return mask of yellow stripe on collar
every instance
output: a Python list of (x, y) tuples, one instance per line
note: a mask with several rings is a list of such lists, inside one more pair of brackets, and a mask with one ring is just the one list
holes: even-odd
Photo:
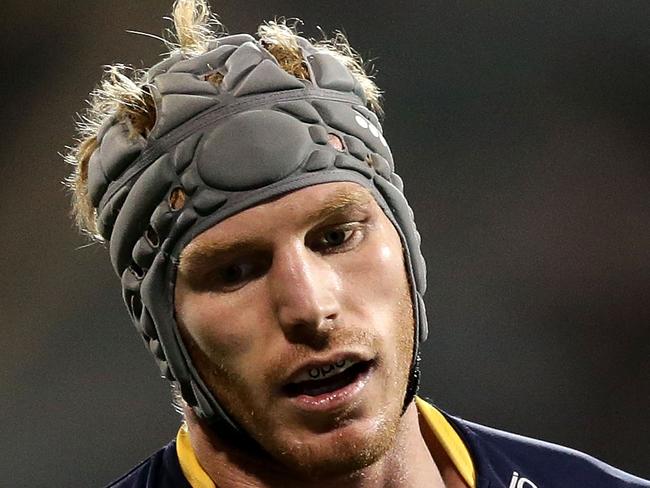
[(476, 488), (476, 474), (474, 465), (468, 450), (461, 438), (444, 416), (434, 407), (419, 397), (415, 397), (415, 401), (419, 411), (451, 460), (456, 469), (470, 488)]
[(176, 450), (180, 466), (183, 474), (192, 488), (216, 488), (215, 484), (204, 470), (199, 463), (191, 444), (186, 425), (183, 423), (177, 434), (176, 441)]

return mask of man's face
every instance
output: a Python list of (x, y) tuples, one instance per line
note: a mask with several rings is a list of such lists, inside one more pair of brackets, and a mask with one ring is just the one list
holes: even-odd
[(175, 292), (176, 317), (196, 368), (218, 400), (264, 449), (283, 464), (305, 473), (342, 473), (372, 464), (388, 450), (398, 430), (411, 359), (413, 340), (412, 308), (401, 243), (397, 232), (368, 191), (354, 183), (331, 183), (308, 187), (234, 215), (195, 238), (182, 252)]

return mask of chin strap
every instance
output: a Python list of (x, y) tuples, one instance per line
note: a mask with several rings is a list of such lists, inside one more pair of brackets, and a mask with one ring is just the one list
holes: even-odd
[(408, 380), (405, 396), (402, 412), (403, 415), (406, 410), (417, 394), (419, 389), (421, 375), (419, 366), (420, 362), (420, 357), (419, 353), (418, 353), (411, 367)]

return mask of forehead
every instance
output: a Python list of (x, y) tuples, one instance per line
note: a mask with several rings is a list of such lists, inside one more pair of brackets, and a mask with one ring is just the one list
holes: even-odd
[(343, 212), (367, 209), (381, 210), (368, 190), (359, 184), (348, 182), (334, 182), (310, 186), (284, 195), (245, 210), (226, 219), (195, 237), (185, 248), (183, 255), (193, 251), (205, 244), (216, 242), (228, 242), (242, 240), (250, 240), (267, 236), (271, 233), (280, 231), (284, 232), (299, 228), (325, 219), (331, 215)]

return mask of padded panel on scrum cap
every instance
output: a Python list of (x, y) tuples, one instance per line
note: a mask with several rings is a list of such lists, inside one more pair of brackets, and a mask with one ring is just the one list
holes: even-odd
[[(223, 45), (216, 49), (214, 54), (209, 53), (178, 63), (187, 67), (191, 72), (180, 71), (177, 66), (171, 67), (168, 72), (162, 73), (152, 80), (157, 111), (157, 119), (151, 135), (154, 139), (161, 137), (193, 116), (199, 113), (222, 103), (218, 95), (227, 91), (237, 97), (253, 94), (303, 88), (304, 84), (280, 68), (274, 57), (260, 47), (253, 39), (249, 38), (239, 46)], [(217, 89), (205, 76), (216, 71), (221, 72), (225, 76)], [(224, 38), (222, 42), (228, 42), (228, 38)]]
[(175, 63), (168, 71), (168, 73), (189, 73), (197, 75), (202, 75), (213, 71), (224, 64), (230, 55), (237, 49), (238, 45), (224, 44), (213, 50), (201, 55)]
[(101, 164), (101, 157), (99, 151), (95, 150), (91, 156), (88, 163), (87, 183), (87, 188), (88, 194), (94, 207), (98, 206), (109, 185), (110, 181), (106, 175)]
[(270, 59), (268, 53), (260, 49), (256, 42), (252, 41), (243, 44), (232, 53), (225, 62), (226, 73), (221, 83), (222, 88), (227, 91), (233, 90), (241, 79), (249, 72), (261, 62), (266, 59)]
[(373, 151), (378, 153), (392, 165), (393, 158), (385, 140), (379, 129), (369, 120), (349, 105), (325, 100), (316, 100), (312, 104), (317, 110), (325, 122), (332, 127), (363, 140), (366, 145)]
[[(315, 84), (324, 88), (332, 87), (334, 89), (342, 91), (351, 92), (358, 97), (363, 104), (367, 103), (366, 94), (357, 79), (352, 75), (352, 86), (349, 85), (349, 77), (341, 74), (343, 70), (348, 71), (346, 67), (335, 57), (319, 48), (315, 47), (306, 39), (302, 37), (298, 37), (297, 42), (303, 52), (310, 75)], [(338, 84), (341, 88), (335, 88)]]
[(155, 78), (162, 73), (166, 72), (183, 61), (184, 57), (183, 52), (177, 51), (171, 55), (167, 58), (161, 61), (150, 68), (146, 73), (144, 78), (147, 83), (149, 83)]
[(221, 192), (208, 189), (204, 189), (193, 196), (192, 201), (195, 211), (201, 216), (206, 216), (213, 213), (227, 202), (227, 197)]
[(283, 90), (298, 89), (304, 86), (299, 80), (285, 72), (282, 68), (280, 68), (275, 60), (265, 59), (252, 69), (239, 83), (233, 93), (237, 96), (243, 96), (256, 93), (260, 93), (273, 92)]
[(174, 149), (172, 158), (174, 167), (178, 174), (182, 173), (192, 161), (198, 144), (203, 135), (200, 131), (191, 135), (179, 143)]
[(137, 327), (144, 331), (146, 326), (154, 325), (155, 333), (149, 337), (155, 337), (161, 345), (161, 349), (158, 359), (162, 359), (169, 367), (173, 376), (186, 386), (191, 382), (191, 376), (185, 358), (187, 354), (182, 343), (177, 335), (178, 331), (176, 327), (173, 313), (169, 313), (167, 307), (158, 305), (172, 299), (169, 295), (168, 283), (161, 279), (164, 275), (169, 263), (164, 254), (158, 252), (149, 271), (141, 283), (141, 295), (143, 307), (142, 318), (152, 318), (153, 324), (137, 323)]
[(106, 175), (111, 181), (117, 179), (119, 176), (139, 154), (145, 145), (145, 140), (140, 136), (134, 136), (129, 133), (129, 129), (124, 124), (118, 124), (109, 128), (103, 137), (99, 149), (101, 157), (101, 165)]
[[(240, 44), (253, 40), (252, 36), (243, 35), (239, 36), (229, 36), (222, 38), (220, 46), (204, 54), (188, 59), (183, 59), (165, 67), (166, 61), (160, 63), (151, 69), (160, 72), (154, 77), (147, 77), (155, 88), (152, 90), (156, 106), (156, 122), (151, 132), (150, 137), (155, 139), (159, 138), (203, 110), (220, 103), (215, 96), (222, 91), (205, 79), (204, 75), (212, 73), (219, 68), (225, 69), (224, 65), (232, 54), (238, 50)], [(191, 77), (192, 92), (181, 84), (182, 77)], [(162, 84), (159, 88), (158, 84), (159, 79)]]
[(323, 170), (329, 167), (334, 163), (336, 156), (332, 151), (322, 150), (314, 150), (310, 155), (305, 165), (305, 169), (310, 172)]
[(220, 103), (219, 99), (215, 96), (180, 94), (172, 93), (162, 97), (159, 106), (156, 124), (154, 127), (155, 137), (159, 138), (188, 120), (197, 114)]
[(160, 95), (175, 94), (180, 94), (204, 96), (215, 96), (219, 94), (217, 87), (196, 75), (188, 73), (173, 73), (169, 72), (159, 75), (156, 79), (155, 83)]
[(177, 177), (172, 167), (170, 156), (166, 154), (158, 159), (141, 174), (131, 189), (116, 219), (111, 240), (109, 246), (111, 261), (117, 273), (121, 275), (124, 269), (129, 266), (134, 245), (148, 226), (150, 217), (167, 193), (172, 185), (177, 182)]
[[(297, 100), (295, 101), (289, 101), (276, 104), (274, 108), (285, 112), (303, 122), (314, 124), (321, 122), (321, 118), (317, 110), (306, 100)], [(328, 142), (325, 138), (324, 143)]]
[(325, 145), (329, 143), (329, 135), (327, 131), (323, 126), (319, 125), (311, 125), (309, 128), (309, 132), (312, 139), (315, 143), (321, 145)]
[(156, 248), (153, 246), (151, 244), (147, 238), (143, 236), (136, 243), (133, 248), (132, 255), (133, 262), (138, 266), (143, 269), (147, 269), (151, 266), (154, 256), (156, 252)]
[(129, 193), (130, 188), (126, 187), (122, 187), (115, 194), (107, 204), (102, 208), (97, 217), (97, 228), (100, 235), (104, 237), (107, 241), (110, 241), (115, 220), (125, 200)]
[(311, 141), (307, 126), (289, 115), (269, 110), (253, 110), (238, 114), (221, 124), (203, 138), (196, 151), (196, 162), (199, 174), (205, 183), (214, 188), (235, 191), (246, 190), (261, 187), (282, 179), (299, 167), (307, 155), (307, 149)]
[(97, 135), (97, 148), (91, 155), (88, 166), (88, 176), (87, 185), (92, 204), (96, 207), (99, 203), (109, 184), (120, 176), (125, 169), (137, 158), (147, 143), (141, 136), (132, 136), (126, 124), (116, 123), (112, 117), (111, 124), (103, 124)]
[(152, 212), (150, 223), (152, 228), (163, 242), (161, 246), (162, 249), (164, 242), (164, 236), (168, 235), (170, 229), (174, 222), (176, 215), (176, 213), (169, 207), (168, 202), (164, 201)]
[(390, 181), (390, 176), (392, 169), (390, 165), (387, 160), (380, 155), (374, 152), (371, 157), (370, 163), (377, 172), (386, 179)]
[(307, 57), (307, 60), (311, 66), (314, 79), (313, 81), (321, 88), (336, 90), (345, 92), (353, 90), (355, 85), (355, 79), (348, 69), (331, 55), (326, 53), (317, 53)]
[(215, 40), (210, 41), (208, 44), (208, 52), (219, 47), (223, 45), (231, 45), (240, 46), (247, 42), (255, 41), (255, 37), (249, 34), (243, 33), (239, 33), (237, 34), (233, 34), (221, 37), (219, 37)]

